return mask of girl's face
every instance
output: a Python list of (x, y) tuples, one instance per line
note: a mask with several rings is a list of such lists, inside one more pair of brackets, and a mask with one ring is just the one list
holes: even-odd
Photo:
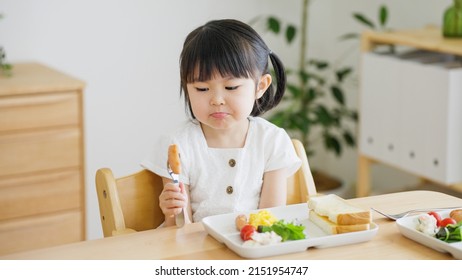
[(188, 82), (187, 86), (191, 107), (196, 119), (204, 125), (214, 129), (228, 129), (238, 125), (247, 125), (247, 118), (250, 114), (256, 100), (262, 96), (271, 83), (271, 76), (268, 74), (262, 76), (256, 86), (254, 79), (248, 78), (222, 77), (220, 74), (215, 74), (211, 80), (189, 83)]

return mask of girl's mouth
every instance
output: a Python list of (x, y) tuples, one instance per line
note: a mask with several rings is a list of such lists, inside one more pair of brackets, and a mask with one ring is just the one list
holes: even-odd
[(218, 119), (222, 119), (226, 117), (227, 115), (228, 117), (228, 113), (222, 112), (214, 112), (216, 113), (212, 113), (211, 116), (212, 117)]

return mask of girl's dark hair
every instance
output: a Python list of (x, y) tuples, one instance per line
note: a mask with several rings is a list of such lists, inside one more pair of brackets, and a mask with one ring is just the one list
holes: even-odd
[(219, 73), (222, 77), (231, 76), (239, 78), (251, 78), (257, 81), (261, 75), (269, 74), (268, 57), (270, 58), (276, 77), (276, 91), (271, 85), (261, 98), (256, 100), (250, 116), (258, 116), (276, 106), (281, 100), (284, 94), (286, 81), (284, 66), (278, 57), (272, 53), (258, 33), (248, 25), (239, 21), (230, 19), (211, 21), (191, 32), (185, 40), (180, 57), (181, 90), (185, 93), (184, 97), (185, 103), (192, 118), (195, 118), (190, 103), (186, 84), (198, 81), (205, 81), (211, 79), (214, 74)]

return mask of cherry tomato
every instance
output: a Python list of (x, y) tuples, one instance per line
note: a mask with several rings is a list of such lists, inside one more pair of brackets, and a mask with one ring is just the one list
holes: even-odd
[(432, 212), (428, 212), (427, 214), (432, 216), (436, 219), (437, 225), (438, 228), (439, 226), (440, 228), (442, 219), (441, 217), (437, 212), (431, 211)]
[(440, 227), (445, 227), (450, 224), (456, 224), (457, 222), (452, 218), (446, 218), (442, 220), (440, 224)]
[(248, 224), (243, 227), (242, 228), (240, 232), (241, 239), (245, 241), (250, 240), (253, 233), (255, 233), (256, 230), (255, 227), (249, 224)]

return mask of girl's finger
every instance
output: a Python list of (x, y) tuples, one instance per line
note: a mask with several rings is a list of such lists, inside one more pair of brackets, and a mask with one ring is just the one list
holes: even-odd
[(170, 192), (168, 195), (168, 199), (172, 200), (181, 201), (185, 201), (186, 199), (185, 200), (185, 195), (181, 194), (183, 193), (177, 192)]
[(179, 186), (176, 184), (170, 183), (168, 183), (164, 185), (164, 191), (169, 191), (180, 192), (181, 190), (180, 186)]
[(184, 185), (181, 181), (179, 184), (180, 191), (181, 193), (186, 194), (185, 187), (184, 189)]

